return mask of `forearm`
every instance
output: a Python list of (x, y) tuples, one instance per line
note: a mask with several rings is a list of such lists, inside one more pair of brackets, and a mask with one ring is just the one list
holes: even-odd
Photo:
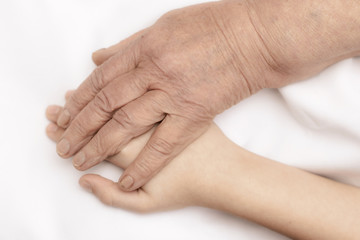
[(203, 203), (206, 206), (229, 212), (258, 223), (290, 237), (298, 239), (357, 239), (360, 234), (358, 226), (360, 218), (360, 189), (342, 184), (308, 173), (304, 171), (257, 156), (242, 149), (237, 149), (238, 153), (229, 159), (223, 160), (223, 168), (219, 165), (221, 176), (216, 177), (208, 186), (211, 191)]
[(249, 11), (249, 15), (257, 31), (264, 41), (265, 46), (269, 51), (269, 55), (278, 62), (277, 66), (281, 68), (283, 67), (291, 72), (295, 78), (302, 79), (316, 73), (326, 67), (343, 59), (360, 55), (360, 0), (349, 0), (345, 1), (341, 0), (291, 0), (287, 1), (275, 0), (248, 0), (247, 3)]

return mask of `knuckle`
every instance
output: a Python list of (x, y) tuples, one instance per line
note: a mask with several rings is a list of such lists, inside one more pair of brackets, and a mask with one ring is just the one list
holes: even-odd
[(134, 168), (135, 166), (136, 172), (142, 177), (146, 177), (144, 178), (151, 176), (153, 172), (157, 170), (160, 166), (164, 164), (170, 156), (174, 148), (174, 145), (163, 139), (159, 138), (152, 141), (151, 141), (146, 145), (145, 149), (148, 153), (146, 159), (141, 160), (134, 163)]
[(194, 103), (192, 105), (191, 103), (187, 109), (189, 116), (192, 116), (193, 121), (198, 122), (207, 122), (212, 119), (213, 115), (207, 108), (202, 105)]
[(114, 107), (111, 101), (111, 98), (106, 91), (102, 90), (96, 95), (94, 99), (94, 103), (95, 107), (103, 111), (104, 112), (112, 112), (114, 109)]
[(75, 109), (79, 109), (79, 110), (83, 108), (84, 104), (85, 102), (86, 104), (86, 99), (83, 97), (81, 93), (76, 93), (78, 94), (71, 94), (68, 101), (67, 100), (67, 104), (72, 105)]
[(89, 78), (91, 85), (93, 88), (94, 92), (99, 92), (102, 88), (104, 85), (105, 81), (104, 79), (105, 77), (103, 69), (101, 67), (97, 67), (92, 73)]
[(134, 166), (137, 173), (142, 177), (147, 177), (151, 175), (152, 174), (152, 170), (151, 163), (148, 162), (150, 161), (143, 161), (139, 162), (135, 162)]
[(113, 116), (114, 121), (116, 121), (122, 128), (127, 129), (131, 128), (134, 122), (134, 116), (132, 116), (129, 112), (124, 110), (125, 109), (120, 108)]
[(202, 103), (202, 101), (198, 99), (195, 99), (191, 97), (186, 98), (187, 94), (183, 94), (182, 96), (178, 96), (174, 104), (176, 109), (181, 109), (182, 116), (186, 118), (192, 122), (202, 123), (203, 122), (207, 122), (209, 121), (217, 114), (216, 109), (212, 109), (206, 106), (206, 103)]
[(152, 75), (148, 72), (151, 71), (147, 69), (146, 71), (144, 70), (138, 70), (138, 72), (136, 72), (132, 73), (132, 78), (133, 78), (131, 82), (129, 82), (130, 91), (134, 91), (137, 92), (140, 90), (147, 89), (148, 87), (148, 79), (152, 77)]
[(102, 137), (98, 136), (94, 136), (96, 137), (93, 137), (91, 147), (94, 151), (99, 157), (103, 152), (104, 154), (105, 149), (107, 149), (105, 145), (106, 145), (105, 142)]
[(155, 138), (154, 140), (149, 142), (147, 145), (147, 150), (151, 153), (149, 154), (154, 154), (160, 157), (163, 156), (161, 157), (167, 156), (171, 154), (175, 146), (174, 144), (169, 142), (169, 141), (162, 138)]
[(74, 136), (82, 137), (87, 136), (87, 132), (81, 119), (76, 119), (71, 125), (69, 128), (71, 127), (71, 130), (69, 132)]
[(155, 92), (151, 99), (151, 105), (152, 111), (157, 112), (160, 110), (168, 108), (168, 106), (169, 106), (173, 105), (172, 100), (169, 96), (165, 91), (157, 91), (155, 96)]

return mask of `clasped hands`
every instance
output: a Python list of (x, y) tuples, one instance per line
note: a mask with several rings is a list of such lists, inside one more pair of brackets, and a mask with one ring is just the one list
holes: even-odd
[(105, 160), (125, 170), (118, 183), (93, 174), (85, 174), (79, 181), (80, 185), (92, 192), (106, 204), (140, 212), (170, 209), (194, 205), (199, 205), (226, 211), (255, 222), (296, 239), (357, 239), (360, 234), (358, 228), (360, 192), (358, 188), (336, 182), (253, 154), (232, 143), (212, 122), (214, 116), (263, 88), (276, 88), (313, 75), (339, 60), (360, 55), (359, 10), (358, 1), (323, 0), (313, 1), (228, 0), (197, 5), (169, 12), (163, 16), (152, 26), (141, 31), (113, 46), (93, 53), (93, 59), (97, 67), (76, 90), (67, 94), (65, 106), (49, 106), (46, 113), (51, 122), (47, 129), (48, 136), (57, 143), (57, 153), (64, 158), (73, 157), (73, 165), (80, 170), (85, 170)]
[(226, 39), (219, 24), (224, 24), (216, 16), (230, 9), (229, 5), (216, 3), (194, 6), (165, 14), (156, 24), (107, 49), (96, 52), (93, 56), (94, 61), (98, 66), (69, 98), (57, 120), (57, 125), (65, 129), (57, 145), (57, 153), (64, 158), (73, 157), (73, 165), (80, 170), (85, 170), (120, 152), (130, 140), (150, 130), (155, 124), (160, 123), (142, 150), (134, 161), (125, 171), (119, 182), (119, 187), (125, 191), (132, 191), (142, 186), (171, 160), (208, 129), (214, 116), (257, 90), (256, 86), (250, 86), (246, 80), (248, 73), (239, 69), (237, 55), (232, 52), (233, 47), (229, 39)]
[[(191, 143), (208, 129), (214, 116), (267, 85), (267, 79), (273, 78), (280, 83), (289, 76), (285, 72), (281, 74), (271, 68), (278, 64), (261, 41), (250, 18), (249, 6), (241, 2), (219, 2), (202, 4), (170, 12), (161, 17), (154, 25), (137, 33), (112, 47), (98, 51), (93, 54), (93, 60), (98, 66), (82, 84), (71, 94), (55, 123), (65, 130), (57, 144), (57, 153), (64, 158), (73, 157), (73, 165), (80, 170), (85, 170), (122, 151), (129, 141), (149, 131), (155, 124), (159, 124), (133, 163), (128, 166), (119, 181), (119, 187), (124, 191), (132, 191), (142, 186)], [(234, 36), (234, 24), (244, 25), (239, 36)]]
[[(214, 181), (211, 176), (216, 175), (216, 171), (221, 169), (223, 158), (232, 153), (236, 156), (237, 147), (225, 137), (215, 125), (211, 124), (207, 132), (192, 144), (175, 159), (162, 171), (158, 174), (148, 183), (136, 191), (127, 192), (120, 190), (117, 183), (96, 174), (86, 174), (78, 181), (82, 187), (96, 195), (104, 204), (129, 210), (142, 213), (156, 211), (173, 209), (196, 205), (210, 206), (208, 202), (211, 199), (217, 200), (216, 195), (212, 195), (216, 190)], [(119, 168), (126, 169), (137, 156), (155, 130), (155, 126), (146, 133), (132, 140), (118, 153), (106, 159)], [(47, 134), (53, 141), (58, 142), (65, 130), (55, 124), (63, 107), (57, 106), (50, 106), (47, 111), (47, 117), (51, 122), (47, 128)], [(209, 165), (204, 172), (203, 165)], [(219, 152), (218, 146), (224, 146)]]
[[(50, 106), (47, 111), (47, 118), (54, 123), (49, 125), (47, 133), (51, 139), (57, 142), (57, 153), (64, 158), (73, 157), (73, 165), (80, 170), (88, 169), (104, 160), (108, 160), (125, 170), (117, 185), (96, 175), (84, 176), (80, 182), (82, 186), (89, 188), (106, 203), (118, 206), (125, 206), (116, 202), (116, 197), (142, 195), (148, 185), (143, 186), (172, 160), (186, 158), (186, 161), (171, 163), (171, 175), (154, 190), (173, 195), (172, 198), (182, 202), (186, 198), (176, 197), (195, 186), (194, 182), (199, 182), (199, 174), (191, 174), (191, 172), (201, 173), (211, 161), (210, 157), (219, 160), (223, 158), (210, 153), (228, 141), (212, 123), (213, 117), (265, 86), (265, 80), (259, 77), (266, 72), (270, 75), (277, 75), (269, 67), (263, 56), (269, 57), (268, 62), (273, 61), (264, 46), (240, 49), (240, 45), (261, 43), (249, 18), (248, 6), (242, 3), (220, 2), (202, 4), (170, 12), (161, 17), (154, 25), (141, 31), (113, 46), (93, 53), (93, 60), (97, 67), (83, 83), (74, 91), (67, 94), (65, 107)], [(244, 25), (243, 37), (232, 36), (233, 30), (228, 21), (235, 20)], [(218, 132), (208, 140), (211, 146), (198, 143), (199, 147), (193, 142), (206, 132), (205, 137), (211, 132)], [(138, 142), (137, 147), (127, 156), (128, 143)], [(192, 143), (191, 150), (182, 151)], [(156, 183), (156, 178), (151, 181), (149, 187)], [(159, 177), (167, 175), (165, 171)], [(134, 139), (148, 139), (142, 141)], [(222, 151), (218, 151), (221, 157)]]
[[(80, 182), (85, 187), (89, 188), (105, 202), (120, 206), (113, 197), (118, 195), (129, 199), (136, 195), (143, 195), (148, 185), (143, 186), (171, 161), (171, 165), (151, 181), (149, 188), (168, 173), (169, 180), (163, 180), (163, 188), (153, 189), (181, 202), (185, 199), (176, 197), (199, 182), (199, 176), (209, 180), (202, 172), (212, 168), (209, 173), (214, 174), (221, 171), (227, 163), (212, 165), (211, 159), (222, 159), (224, 143), (228, 141), (211, 122), (215, 116), (243, 99), (264, 88), (279, 87), (315, 74), (339, 59), (340, 54), (330, 51), (324, 47), (310, 51), (303, 51), (309, 38), (318, 39), (312, 35), (321, 31), (306, 32), (298, 27), (297, 15), (290, 14), (284, 9), (283, 18), (272, 19), (271, 3), (260, 1), (224, 1), (202, 4), (172, 11), (164, 15), (152, 26), (139, 32), (111, 47), (97, 51), (92, 56), (97, 67), (75, 91), (68, 95), (65, 107), (52, 106), (47, 109), (48, 119), (53, 122), (48, 129), (48, 134), (57, 144), (57, 153), (64, 158), (73, 157), (73, 165), (80, 170), (86, 170), (106, 159), (125, 169), (118, 184), (94, 175), (84, 176)], [(176, 186), (175, 181), (187, 186), (170, 190), (169, 184)], [(126, 148), (139, 141), (131, 152), (127, 157)], [(314, 25), (308, 29), (316, 29), (317, 24), (308, 20)], [(211, 154), (215, 148), (220, 154)], [(287, 29), (292, 29), (293, 39)], [(236, 149), (232, 144), (227, 143), (231, 148)], [(210, 141), (208, 145), (199, 143)], [(110, 192), (111, 197), (105, 195)]]

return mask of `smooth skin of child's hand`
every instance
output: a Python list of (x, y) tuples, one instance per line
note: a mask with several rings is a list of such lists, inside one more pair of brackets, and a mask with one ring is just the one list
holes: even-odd
[[(80, 185), (93, 193), (105, 204), (139, 212), (147, 212), (165, 210), (197, 205), (226, 211), (262, 225), (295, 239), (359, 239), (360, 233), (359, 223), (360, 219), (360, 192), (359, 188), (339, 183), (259, 156), (249, 152), (236, 145), (226, 138), (216, 125), (212, 124), (208, 131), (189, 146), (150, 181), (141, 188), (132, 192), (123, 192), (115, 182), (94, 174), (87, 174), (80, 178)], [(143, 135), (133, 140), (121, 151), (107, 160), (124, 170), (132, 162), (150, 137), (153, 129)], [(57, 143), (64, 131), (55, 124), (62, 107), (56, 106), (50, 106), (47, 110), (47, 117), (51, 122), (47, 129), (47, 135)]]

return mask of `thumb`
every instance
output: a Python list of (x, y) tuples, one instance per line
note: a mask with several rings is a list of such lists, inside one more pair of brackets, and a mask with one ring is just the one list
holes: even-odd
[(166, 117), (157, 128), (147, 143), (138, 156), (124, 172), (119, 181), (119, 187), (125, 191), (132, 191), (141, 187), (146, 183), (170, 161), (180, 153), (191, 143), (208, 129), (209, 124), (204, 124), (200, 125), (195, 122), (178, 117), (174, 117), (168, 114)]
[(154, 208), (154, 204), (152, 200), (147, 193), (145, 193), (141, 188), (137, 191), (129, 192), (125, 192), (119, 189), (116, 183), (99, 175), (93, 174), (86, 174), (79, 179), (79, 183), (81, 187), (88, 191), (92, 193), (102, 202), (107, 205), (137, 212), (149, 212)]
[(93, 51), (92, 58), (93, 62), (98, 66), (100, 65), (114, 55), (119, 51), (125, 48), (141, 37), (144, 34), (147, 29), (144, 29), (123, 40), (118, 43), (107, 48), (102, 48), (94, 52)]

